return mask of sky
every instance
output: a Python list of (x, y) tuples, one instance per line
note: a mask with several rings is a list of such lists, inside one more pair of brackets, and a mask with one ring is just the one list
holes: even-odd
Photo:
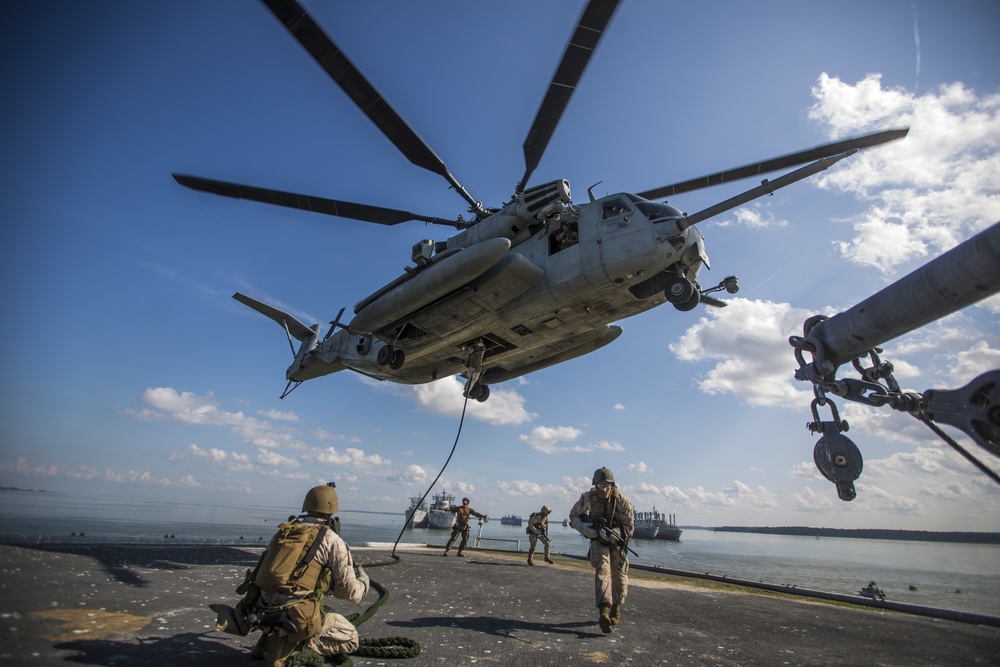
[[(297, 506), (308, 487), (335, 480), (343, 508), (400, 512), (437, 477), (456, 439), (463, 402), (459, 379), (406, 387), (343, 372), (307, 382), (281, 401), (291, 352), (278, 326), (230, 298), (237, 290), (286, 310), (306, 324), (325, 323), (401, 273), (416, 240), (448, 238), (449, 228), (415, 222), (386, 227), (192, 192), (170, 178), (179, 172), (455, 218), (467, 205), (441, 178), (410, 164), (326, 76), (261, 3), (237, 1), (95, 2), (4, 3), (0, 11), (2, 274), (3, 335), (0, 416), (0, 485), (121, 497)], [(681, 525), (778, 525), (1000, 531), (1000, 488), (909, 415), (836, 402), (865, 461), (856, 500), (845, 504), (813, 465), (809, 385), (793, 380), (796, 363), (788, 340), (809, 316), (845, 310), (1000, 219), (1000, 7), (991, 1), (668, 2), (625, 0), (613, 19), (531, 182), (568, 178), (579, 202), (596, 182), (596, 195), (640, 191), (872, 131), (910, 126), (907, 139), (854, 155), (823, 174), (700, 224), (713, 269), (699, 277), (704, 286), (738, 274), (742, 289), (725, 308), (679, 312), (668, 305), (620, 322), (625, 331), (615, 343), (589, 355), (494, 387), (490, 401), (469, 405), (454, 455), (437, 485), (494, 517), (550, 506), (563, 517), (599, 467), (607, 466), (638, 510), (674, 513)], [(317, 21), (474, 196), (492, 207), (508, 200), (523, 171), (522, 143), (584, 2), (427, 2), (305, 2)], [(955, 389), (1000, 364), (1000, 298), (995, 296), (882, 346), (904, 390)], [(758, 184), (752, 180), (676, 196), (669, 203), (692, 213)], [(995, 470), (1000, 462), (958, 430), (945, 430)]]

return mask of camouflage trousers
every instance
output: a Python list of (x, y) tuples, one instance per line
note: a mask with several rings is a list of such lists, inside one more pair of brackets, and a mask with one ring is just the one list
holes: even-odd
[(627, 554), (620, 548), (603, 544), (598, 540), (594, 539), (590, 543), (589, 559), (595, 570), (595, 590), (596, 606), (600, 607), (604, 605), (622, 605), (627, 597), (628, 587), (628, 567)]
[(464, 528), (457, 524), (452, 528), (451, 536), (446, 545), (446, 551), (450, 550), (458, 537), (461, 533), (461, 540), (458, 548), (458, 552), (461, 553), (465, 550), (469, 539), (470, 531), (468, 524)]
[(255, 658), (263, 659), (265, 667), (283, 667), (293, 654), (307, 648), (323, 656), (332, 656), (352, 653), (359, 648), (359, 639), (357, 629), (343, 615), (327, 612), (323, 617), (319, 633), (304, 640), (298, 640), (296, 636), (286, 634), (278, 630), (268, 631), (260, 638), (253, 652)]
[(336, 613), (328, 612), (323, 616), (323, 625), (319, 634), (311, 637), (307, 646), (321, 655), (329, 656), (352, 653), (359, 648), (359, 637), (356, 627), (342, 615)]
[(535, 553), (537, 542), (541, 541), (544, 546), (545, 557), (549, 559), (550, 555), (551, 541), (544, 535), (529, 533), (529, 555)]

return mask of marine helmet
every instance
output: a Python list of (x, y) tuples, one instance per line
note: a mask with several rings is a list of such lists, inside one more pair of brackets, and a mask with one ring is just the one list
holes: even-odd
[(595, 485), (599, 482), (607, 482), (613, 485), (615, 484), (614, 477), (612, 471), (605, 467), (602, 467), (594, 472), (592, 483)]
[(546, 515), (550, 514), (552, 510), (550, 506), (546, 505), (545, 505), (541, 508), (541, 512)]
[(464, 505), (465, 504), (470, 502), (470, 498), (468, 497), (463, 497), (462, 501)]
[(313, 487), (305, 496), (302, 507), (302, 511), (308, 513), (317, 513), (331, 516), (337, 513), (339, 504), (337, 493), (333, 487), (326, 485)]

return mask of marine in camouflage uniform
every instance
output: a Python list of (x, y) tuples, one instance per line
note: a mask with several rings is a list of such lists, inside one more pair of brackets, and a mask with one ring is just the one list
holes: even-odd
[[(342, 615), (323, 610), (323, 597), (330, 592), (339, 599), (359, 604), (369, 591), (370, 579), (359, 564), (356, 569), (349, 548), (329, 523), (338, 508), (337, 494), (331, 486), (319, 486), (310, 490), (303, 503), (304, 515), (282, 524), (255, 568), (237, 592), (245, 595), (235, 609), (222, 605), (210, 605), (218, 614), (217, 629), (235, 634), (245, 635), (256, 626), (265, 631), (252, 652), (254, 657), (264, 659), (267, 666), (281, 667), (296, 652), (309, 649), (323, 656), (350, 654), (360, 646), (356, 627)], [(274, 573), (282, 568), (274, 564), (282, 555), (282, 544), (296, 539), (308, 548), (295, 569), (295, 577), (277, 577), (285, 582), (279, 584)]]
[(547, 529), (548, 527), (548, 516), (551, 512), (551, 507), (546, 505), (538, 512), (530, 514), (526, 531), (529, 537), (529, 548), (527, 562), (529, 565), (533, 565), (532, 557), (536, 549), (537, 542), (540, 540), (544, 546), (545, 561), (551, 565), (553, 562), (550, 557), (550, 553), (551, 543), (548, 537)]
[(593, 480), (594, 488), (583, 493), (569, 513), (571, 525), (585, 536), (590, 538), (589, 559), (595, 570), (595, 594), (599, 615), (599, 625), (604, 633), (610, 633), (620, 619), (621, 609), (628, 594), (628, 563), (626, 550), (621, 545), (600, 539), (594, 527), (596, 523), (602, 522), (623, 539), (630, 540), (634, 531), (633, 508), (631, 502), (618, 491), (611, 471), (605, 467), (594, 472)]
[(452, 512), (456, 514), (456, 522), (452, 529), (452, 533), (444, 551), (443, 556), (448, 556), (451, 548), (458, 537), (461, 533), (461, 541), (459, 545), (457, 555), (464, 558), (464, 551), (467, 545), (470, 533), (469, 522), (470, 515), (475, 516), (479, 518), (488, 520), (488, 515), (482, 514), (471, 508), (469, 497), (463, 498), (461, 506), (453, 506), (448, 509)]

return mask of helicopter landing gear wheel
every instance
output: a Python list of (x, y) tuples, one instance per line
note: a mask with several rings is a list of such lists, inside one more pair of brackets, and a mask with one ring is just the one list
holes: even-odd
[(688, 300), (683, 303), (675, 303), (674, 306), (677, 310), (684, 312), (692, 310), (700, 303), (701, 297), (700, 289), (695, 288), (693, 293)]
[(668, 301), (676, 306), (679, 304), (686, 305), (687, 303), (697, 291), (695, 285), (689, 280), (682, 276), (677, 276), (669, 280), (665, 288), (665, 296)]
[(488, 398), (490, 394), (490, 390), (488, 386), (477, 382), (473, 384), (468, 382), (463, 393), (465, 397), (481, 402), (485, 402)]
[(391, 360), (389, 364), (390, 369), (395, 370), (399, 370), (404, 363), (405, 359), (405, 355), (404, 351), (399, 349), (395, 349), (391, 356)]
[(376, 359), (376, 363), (380, 366), (384, 366), (388, 365), (392, 362), (395, 350), (391, 345), (384, 345), (378, 351)]

